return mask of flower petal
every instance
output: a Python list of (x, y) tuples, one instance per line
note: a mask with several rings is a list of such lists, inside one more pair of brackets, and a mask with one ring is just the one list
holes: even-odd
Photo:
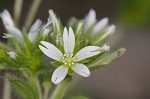
[(76, 60), (77, 62), (82, 60), (96, 55), (100, 53), (99, 51), (95, 51), (97, 50), (101, 47), (95, 46), (88, 46), (83, 48), (75, 54)]
[(50, 25), (51, 25), (52, 21), (51, 22), (49, 17), (48, 20), (46, 24), (42, 27), (42, 33), (45, 39), (45, 35), (46, 37), (47, 35), (52, 29)]
[(116, 26), (114, 25), (110, 25), (112, 26), (109, 26), (105, 34), (100, 37), (99, 41), (107, 37), (115, 32), (116, 28)]
[(10, 51), (6, 53), (13, 59), (16, 59), (16, 53), (12, 51)]
[(12, 34), (8, 34), (4, 33), (4, 36), (1, 37), (6, 38), (13, 38), (13, 35)]
[[(39, 47), (44, 54), (53, 59), (58, 61), (62, 60), (63, 55), (59, 49), (52, 44), (48, 42), (42, 41), (41, 40), (41, 44), (45, 46), (44, 48), (43, 46), (39, 45)], [(46, 48), (45, 49), (45, 47), (46, 47)]]
[(7, 29), (7, 26), (13, 26), (14, 28), (14, 23), (10, 14), (8, 11), (8, 10), (5, 9), (1, 14), (0, 12), (0, 16), (3, 22), (3, 23)]
[(87, 32), (87, 31), (96, 21), (96, 14), (95, 10), (91, 9), (86, 17), (85, 22), (85, 27), (84, 31)]
[(39, 19), (37, 19), (33, 24), (30, 29), (29, 31), (31, 32), (37, 30), (39, 30), (40, 27), (42, 23), (43, 22)]
[(71, 27), (69, 27), (69, 36), (68, 33), (67, 29), (65, 26), (63, 33), (63, 39), (64, 49), (66, 54), (72, 54), (74, 50), (75, 42), (75, 38), (74, 33)]
[(107, 17), (106, 17), (102, 19), (94, 26), (93, 31), (93, 35), (92, 33), (93, 36), (105, 29), (108, 24), (108, 20), (109, 21)]
[(49, 11), (50, 18), (52, 21), (53, 26), (57, 29), (58, 32), (60, 32), (60, 23), (53, 11), (51, 8)]
[(88, 77), (90, 74), (90, 72), (88, 68), (83, 64), (76, 64), (70, 68), (72, 69), (72, 70), (78, 74), (84, 77)]
[(66, 76), (68, 72), (68, 68), (62, 65), (63, 66), (60, 66), (53, 72), (51, 80), (54, 84), (57, 84), (61, 82)]
[(69, 27), (69, 41), (68, 39), (69, 46), (69, 50), (70, 54), (72, 54), (74, 50), (75, 42), (75, 38), (74, 33), (71, 27)]
[(69, 51), (69, 47), (68, 40), (69, 38), (67, 28), (65, 26), (63, 33), (63, 41), (65, 53), (68, 53)]
[(43, 22), (39, 19), (37, 19), (30, 29), (29, 34), (28, 32), (28, 37), (29, 39), (32, 43), (36, 41), (38, 33), (40, 29), (40, 27), (42, 23)]
[(24, 41), (22, 33), (18, 28), (10, 26), (7, 26), (7, 30), (11, 33), (12, 37), (14, 37), (17, 41), (18, 39), (18, 42), (24, 43)]

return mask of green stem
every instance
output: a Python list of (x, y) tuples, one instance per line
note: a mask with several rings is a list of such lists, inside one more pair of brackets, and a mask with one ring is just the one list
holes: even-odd
[(57, 86), (54, 91), (52, 95), (49, 99), (62, 99), (65, 93), (67, 88), (68, 88), (68, 85), (70, 81), (70, 79), (65, 79), (64, 81), (57, 85)]
[(14, 17), (15, 23), (17, 26), (19, 22), (22, 9), (23, 0), (15, 0), (14, 7)]
[(44, 92), (43, 99), (48, 99), (48, 98), (50, 87), (48, 87), (44, 89)]
[(3, 99), (11, 99), (11, 86), (9, 82), (10, 81), (4, 80), (4, 84), (3, 95)]
[(31, 85), (32, 85), (37, 96), (36, 95), (36, 99), (42, 99), (42, 94), (40, 84), (37, 76), (32, 77), (30, 79)]
[(48, 81), (44, 81), (42, 85), (43, 85), (44, 93), (43, 94), (43, 98), (41, 99), (48, 99), (50, 88), (51, 90), (52, 84)]
[(34, 18), (37, 12), (39, 7), (42, 0), (33, 0), (33, 2), (29, 10), (29, 12), (26, 19), (25, 24), (26, 29), (28, 30), (33, 21)]

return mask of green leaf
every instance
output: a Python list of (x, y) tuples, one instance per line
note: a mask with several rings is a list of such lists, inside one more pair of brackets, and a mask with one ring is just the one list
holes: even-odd
[(109, 64), (114, 60), (119, 57), (120, 57), (125, 53), (126, 49), (125, 48), (121, 48), (116, 51), (102, 55), (102, 56), (90, 64), (89, 63), (88, 67), (90, 70), (94, 70), (103, 66)]
[(9, 77), (10, 78), (7, 78), (10, 82), (15, 91), (21, 98), (22, 99), (37, 99), (35, 98), (36, 96), (31, 85), (27, 82), (21, 79)]

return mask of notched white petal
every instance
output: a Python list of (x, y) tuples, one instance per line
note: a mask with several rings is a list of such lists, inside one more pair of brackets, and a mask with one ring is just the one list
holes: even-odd
[(42, 27), (42, 32), (43, 36), (46, 36), (51, 30), (52, 29), (50, 25), (51, 25), (52, 21), (51, 22), (49, 17), (48, 20), (46, 24)]
[(60, 32), (60, 28), (59, 24), (60, 26), (59, 21), (54, 13), (52, 9), (50, 9), (49, 12), (50, 18), (52, 21), (53, 26), (57, 29), (58, 32)]
[(30, 29), (30, 32), (37, 30), (39, 30), (40, 27), (42, 23), (43, 22), (39, 19), (37, 19), (33, 24)]
[(41, 41), (41, 44), (45, 46), (44, 48), (43, 46), (39, 45), (39, 47), (44, 54), (51, 58), (55, 60), (60, 61), (62, 60), (63, 55), (60, 50), (50, 43), (49, 42)]
[(8, 11), (8, 10), (5, 9), (1, 14), (0, 12), (0, 16), (3, 22), (3, 23), (7, 29), (7, 26), (13, 26), (14, 28), (14, 23), (10, 14)]
[(38, 32), (40, 31), (40, 27), (42, 23), (43, 22), (39, 19), (37, 19), (33, 25), (32, 25), (28, 34), (28, 37), (31, 42), (34, 43), (37, 39)]
[(70, 47), (69, 50), (70, 54), (72, 54), (74, 50), (75, 44), (75, 38), (74, 33), (71, 27), (69, 27), (69, 41), (68, 39), (69, 47)]
[(64, 66), (60, 66), (53, 72), (51, 80), (54, 84), (57, 84), (61, 82), (66, 76), (68, 72), (68, 68)]
[(90, 71), (89, 70), (85, 65), (81, 64), (76, 64), (70, 68), (72, 69), (72, 70), (78, 74), (84, 77), (86, 77), (90, 76)]
[(83, 48), (75, 54), (76, 60), (77, 62), (82, 60), (96, 55), (100, 53), (99, 51), (95, 51), (97, 50), (101, 47), (95, 46), (88, 46)]
[(4, 33), (4, 36), (1, 37), (6, 38), (13, 38), (13, 35), (12, 34), (8, 34)]
[(17, 42), (24, 43), (24, 39), (22, 33), (18, 28), (9, 26), (7, 28), (8, 30), (15, 39), (19, 41)]
[(69, 51), (69, 46), (68, 42), (69, 38), (67, 28), (65, 26), (63, 33), (63, 42), (65, 53), (68, 53)]
[(96, 14), (95, 10), (91, 9), (88, 14), (85, 20), (85, 27), (84, 31), (87, 32), (87, 31), (96, 21)]
[(104, 30), (108, 24), (109, 19), (106, 17), (102, 19), (94, 26), (93, 31), (93, 35), (92, 33), (93, 36), (100, 32)]

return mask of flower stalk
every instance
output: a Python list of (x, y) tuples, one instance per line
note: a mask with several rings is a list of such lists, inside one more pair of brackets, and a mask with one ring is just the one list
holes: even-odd
[(11, 97), (11, 86), (9, 81), (8, 80), (4, 80), (4, 84), (3, 95), (3, 99), (11, 99), (12, 95)]
[(65, 78), (67, 79), (63, 80), (63, 82), (57, 85), (53, 92), (51, 97), (48, 99), (62, 99), (65, 94), (66, 91), (69, 85), (71, 79), (69, 78)]
[(25, 24), (25, 28), (28, 30), (33, 21), (35, 16), (37, 12), (39, 7), (42, 0), (33, 0), (32, 4), (29, 10), (29, 12), (26, 19)]
[(23, 0), (15, 0), (14, 7), (14, 20), (16, 25), (20, 24), (19, 23), (21, 13), (22, 9)]

